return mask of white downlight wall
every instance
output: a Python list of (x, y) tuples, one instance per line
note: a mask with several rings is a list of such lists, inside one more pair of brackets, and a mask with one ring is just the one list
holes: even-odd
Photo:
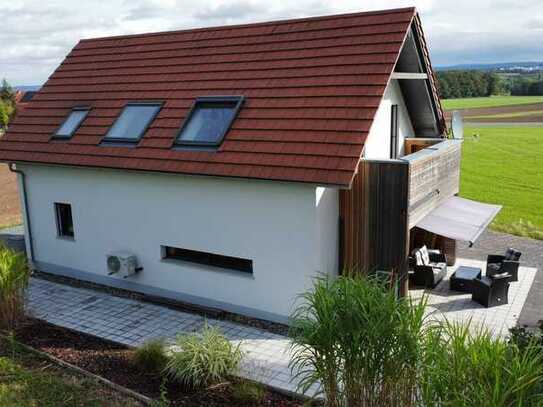
[(398, 105), (398, 124), (399, 128), (398, 141), (399, 145), (398, 152), (398, 156), (404, 155), (404, 139), (410, 137), (415, 137), (414, 131), (399, 84), (397, 80), (391, 80), (388, 85), (382, 100), (376, 114), (365, 144), (364, 151), (364, 158), (371, 159), (390, 159), (391, 127), (391, 105)]
[[(298, 294), (311, 287), (311, 280), (319, 273), (337, 274), (338, 210), (338, 190), (299, 184), (214, 178), (19, 164), (18, 168), (25, 172), (29, 211), (32, 228), (35, 264), (43, 270), (134, 290), (220, 308), (249, 315), (285, 322)], [(253, 275), (184, 262), (161, 259), (161, 245), (166, 245), (249, 259), (253, 260)], [(107, 276), (106, 253), (121, 250), (135, 253), (144, 271), (125, 280)], [(75, 235), (74, 241), (57, 237), (54, 202), (71, 203)]]

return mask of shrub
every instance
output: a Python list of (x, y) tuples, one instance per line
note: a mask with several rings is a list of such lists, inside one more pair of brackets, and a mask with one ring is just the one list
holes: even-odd
[(10, 249), (4, 246), (0, 246), (0, 330), (12, 330), (16, 325), (24, 316), (24, 303), (25, 291), (28, 285), (30, 275), (30, 271), (27, 265), (26, 259), (24, 254)]
[(529, 346), (523, 350), (499, 338), (493, 338), (489, 332), (481, 329), (474, 331), (469, 325), (445, 322), (442, 326), (428, 335), (421, 370), (421, 391), (422, 405), (429, 406), (439, 405), (444, 406), (530, 406), (542, 405), (543, 399), (541, 394), (543, 379), (543, 355), (539, 347)]
[(145, 343), (136, 349), (134, 356), (134, 361), (137, 366), (143, 370), (150, 373), (158, 373), (164, 371), (167, 365), (168, 359), (166, 352), (166, 344), (164, 339), (154, 339)]
[(234, 346), (222, 335), (218, 329), (206, 325), (200, 334), (187, 334), (179, 335), (176, 341), (176, 345), (180, 348), (179, 351), (174, 351), (167, 365), (167, 369), (170, 375), (181, 382), (185, 385), (197, 388), (223, 381), (226, 377), (236, 371), (242, 358), (242, 352), (240, 348), (240, 344)]
[(378, 280), (365, 277), (341, 277), (337, 279), (317, 279), (313, 290), (303, 296), (304, 301), (293, 315), (291, 332), (293, 353), (291, 367), (299, 382), (299, 389), (306, 393), (311, 386), (320, 383), (325, 396), (325, 406), (419, 406), (424, 407), (538, 406), (543, 405), (543, 355), (541, 339), (528, 333), (515, 331), (509, 341), (493, 337), (488, 331), (471, 329), (469, 324), (426, 322), (424, 317), (425, 301), (413, 305), (408, 299), (396, 299), (394, 293)]
[(302, 296), (302, 304), (292, 316), (291, 331), (293, 356), (290, 367), (299, 381), (299, 389), (305, 393), (313, 386), (320, 382), (325, 396), (327, 406), (392, 405), (412, 406), (416, 393), (417, 365), (420, 355), (425, 301), (413, 306), (407, 299), (397, 299), (393, 290), (387, 288), (386, 283), (374, 278), (364, 277), (342, 277), (337, 279), (324, 278), (316, 280), (314, 289)]
[(543, 320), (539, 326), (539, 333), (536, 333), (535, 330), (531, 331), (523, 327), (515, 327), (510, 329), (509, 343), (518, 347), (523, 350), (530, 346), (536, 346), (540, 348), (543, 353)]
[(241, 381), (233, 384), (232, 389), (232, 398), (239, 403), (244, 404), (256, 405), (260, 405), (263, 399), (266, 392), (265, 387), (261, 384), (253, 382), (247, 381)]

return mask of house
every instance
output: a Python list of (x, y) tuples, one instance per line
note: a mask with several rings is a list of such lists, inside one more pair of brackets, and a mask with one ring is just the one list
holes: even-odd
[[(285, 323), (298, 294), (309, 288), (315, 275), (336, 275), (345, 269), (390, 271), (405, 293), (410, 234), (418, 223), (458, 193), (460, 140), (446, 139), (447, 130), (419, 17), (415, 9), (409, 8), (263, 23), (81, 40), (13, 123), (0, 144), (0, 158), (18, 172), (22, 204), (24, 208), (28, 256), (37, 270)], [(489, 219), (475, 220), (473, 236)], [(126, 266), (131, 271), (124, 274), (115, 271)]]
[(15, 94), (15, 100), (17, 111), (19, 111), (25, 108), (36, 93), (36, 91), (27, 91), (17, 90)]

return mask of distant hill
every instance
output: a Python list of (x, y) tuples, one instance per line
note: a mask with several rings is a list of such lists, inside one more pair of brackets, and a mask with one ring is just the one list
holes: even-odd
[(39, 85), (22, 85), (18, 86), (13, 86), (14, 89), (19, 90), (24, 92), (29, 91), (36, 91), (40, 89), (42, 87)]
[(535, 71), (539, 71), (543, 70), (543, 62), (510, 62), (506, 63), (477, 64), (462, 64), (446, 66), (437, 66), (436, 70), (440, 71), (457, 70), (468, 70), (491, 71), (524, 71), (528, 72)]

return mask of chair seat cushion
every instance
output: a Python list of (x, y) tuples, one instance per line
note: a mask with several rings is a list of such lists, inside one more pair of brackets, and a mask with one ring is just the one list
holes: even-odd
[(499, 263), (488, 263), (487, 267), (491, 270), (493, 271), (497, 271), (501, 268), (501, 264)]
[(428, 252), (426, 245), (424, 245), (420, 250), (423, 265), (430, 265), (429, 253)]
[(497, 274), (496, 274), (491, 277), (491, 278), (495, 280), (502, 279), (510, 278), (512, 276), (509, 273), (505, 272)]

